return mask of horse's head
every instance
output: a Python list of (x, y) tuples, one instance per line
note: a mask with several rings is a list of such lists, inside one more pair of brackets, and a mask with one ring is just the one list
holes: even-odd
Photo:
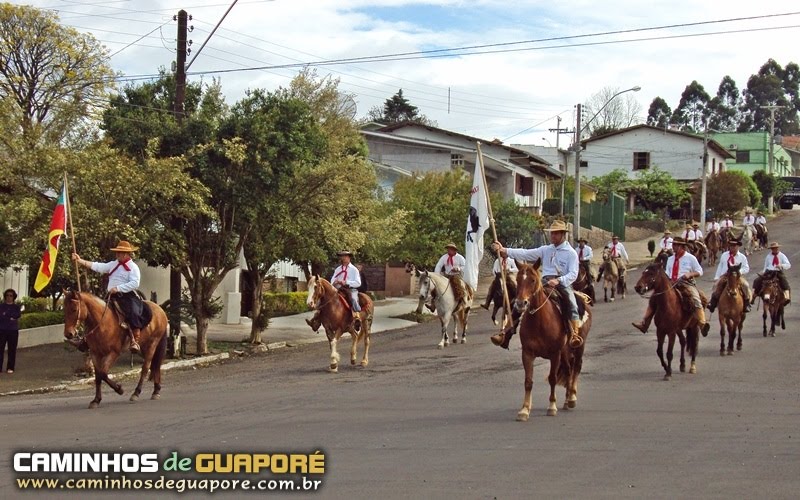
[(524, 264), (519, 267), (519, 271), (517, 275), (517, 287), (516, 298), (514, 301), (514, 308), (519, 312), (526, 310), (530, 304), (532, 298), (538, 293), (544, 290), (541, 281), (541, 274), (539, 270), (541, 262), (538, 260), (532, 265)]
[(672, 252), (670, 250), (664, 249), (660, 249), (662, 250), (658, 253), (653, 262), (654, 263), (661, 265), (662, 267), (666, 265), (666, 262)]
[(425, 301), (435, 286), (431, 279), (427, 269), (419, 273), (419, 297), (420, 301)]
[(308, 290), (307, 303), (308, 309), (316, 309), (319, 303), (324, 296), (324, 284), (322, 278), (315, 274), (309, 280), (307, 284)]
[(643, 271), (641, 276), (634, 287), (634, 289), (638, 294), (643, 295), (650, 290), (655, 289), (659, 278), (664, 274), (664, 268), (662, 263), (658, 262), (655, 262), (648, 265)]
[(88, 317), (88, 307), (82, 301), (80, 292), (71, 291), (65, 291), (63, 300), (64, 308), (64, 337), (70, 339), (76, 335), (79, 324)]
[(731, 296), (736, 296), (738, 292), (739, 287), (737, 285), (739, 281), (741, 274), (741, 267), (742, 263), (734, 266), (729, 266), (726, 273), (727, 284), (726, 288), (727, 290), (727, 294)]
[(611, 258), (611, 251), (607, 246), (605, 249), (604, 247), (602, 254), (602, 258), (604, 262), (609, 262)]

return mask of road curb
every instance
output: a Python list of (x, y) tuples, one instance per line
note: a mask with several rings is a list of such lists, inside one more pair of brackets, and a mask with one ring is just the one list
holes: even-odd
[[(21, 395), (40, 394), (80, 389), (82, 385), (87, 385), (94, 382), (94, 377), (88, 377), (82, 379), (44, 387), (0, 393), (0, 397)], [(161, 370), (166, 371), (173, 369), (209, 364), (231, 358), (228, 352), (218, 354), (190, 359), (174, 361), (162, 365)], [(115, 380), (137, 375), (141, 372), (141, 369), (133, 369), (122, 372), (113, 374)]]

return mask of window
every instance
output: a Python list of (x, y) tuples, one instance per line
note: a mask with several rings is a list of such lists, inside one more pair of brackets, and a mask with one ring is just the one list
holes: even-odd
[(736, 155), (736, 162), (739, 163), (749, 163), (750, 161), (750, 151), (747, 151), (737, 150)]
[(581, 160), (580, 165), (581, 168), (588, 168), (588, 161), (584, 160)]
[(712, 158), (712, 175), (716, 174), (716, 158)]
[(534, 178), (530, 177), (524, 177), (517, 174), (516, 181), (516, 194), (523, 196), (529, 196), (533, 195)]
[(641, 170), (648, 169), (650, 165), (650, 152), (633, 152), (633, 170)]
[(464, 158), (463, 154), (451, 154), (451, 168), (463, 168), (464, 166)]

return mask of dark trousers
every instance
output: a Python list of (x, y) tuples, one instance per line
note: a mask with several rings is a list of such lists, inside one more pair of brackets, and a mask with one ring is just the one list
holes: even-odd
[[(763, 281), (767, 276), (765, 275), (755, 277), (753, 289), (754, 295), (760, 296), (763, 286)], [(778, 280), (782, 290), (790, 290), (789, 282), (782, 271), (778, 271), (774, 273)]]
[(11, 370), (15, 370), (15, 361), (19, 335), (19, 330), (0, 330), (0, 373), (3, 369), (3, 360), (5, 352), (6, 344), (8, 344), (8, 356), (7, 369)]
[(146, 327), (149, 322), (149, 318), (143, 318), (144, 302), (137, 296), (135, 292), (128, 292), (126, 293), (118, 293), (111, 297), (119, 306), (122, 311), (126, 321), (130, 328), (140, 329)]

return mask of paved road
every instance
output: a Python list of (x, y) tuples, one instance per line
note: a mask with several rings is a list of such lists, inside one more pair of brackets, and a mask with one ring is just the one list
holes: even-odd
[[(484, 310), (472, 315), (468, 343), (436, 351), (438, 325), (430, 324), (375, 335), (368, 369), (343, 366), (337, 375), (327, 373), (327, 344), (313, 344), (200, 370), (167, 374), (162, 400), (132, 404), (106, 390), (103, 405), (97, 412), (84, 409), (91, 398), (89, 391), (0, 400), (2, 439), (7, 453), (0, 457), (0, 497), (18, 496), (10, 466), (11, 450), (180, 451), (181, 455), (204, 451), (233, 452), (325, 451), (327, 467), (321, 498), (515, 498), (528, 497), (651, 498), (798, 498), (800, 461), (797, 306), (787, 309), (788, 329), (769, 339), (761, 336), (760, 318), (753, 314), (746, 323), (743, 352), (720, 358), (718, 328), (701, 341), (697, 375), (675, 373), (671, 382), (662, 381), (663, 372), (656, 357), (654, 335), (642, 335), (628, 325), (642, 313), (645, 302), (634, 295), (614, 303), (597, 306), (576, 409), (545, 417), (547, 399), (546, 370), (538, 363), (534, 375), (534, 409), (529, 423), (514, 421), (523, 393), (519, 343), (509, 353), (491, 345), (487, 337), (494, 331)], [(770, 233), (784, 245), (786, 254), (799, 265), (788, 273), (790, 281), (797, 284), (800, 264), (799, 212), (794, 212), (771, 223)], [(761, 269), (765, 253), (751, 257), (751, 266)], [(711, 271), (701, 282), (709, 290)]]

